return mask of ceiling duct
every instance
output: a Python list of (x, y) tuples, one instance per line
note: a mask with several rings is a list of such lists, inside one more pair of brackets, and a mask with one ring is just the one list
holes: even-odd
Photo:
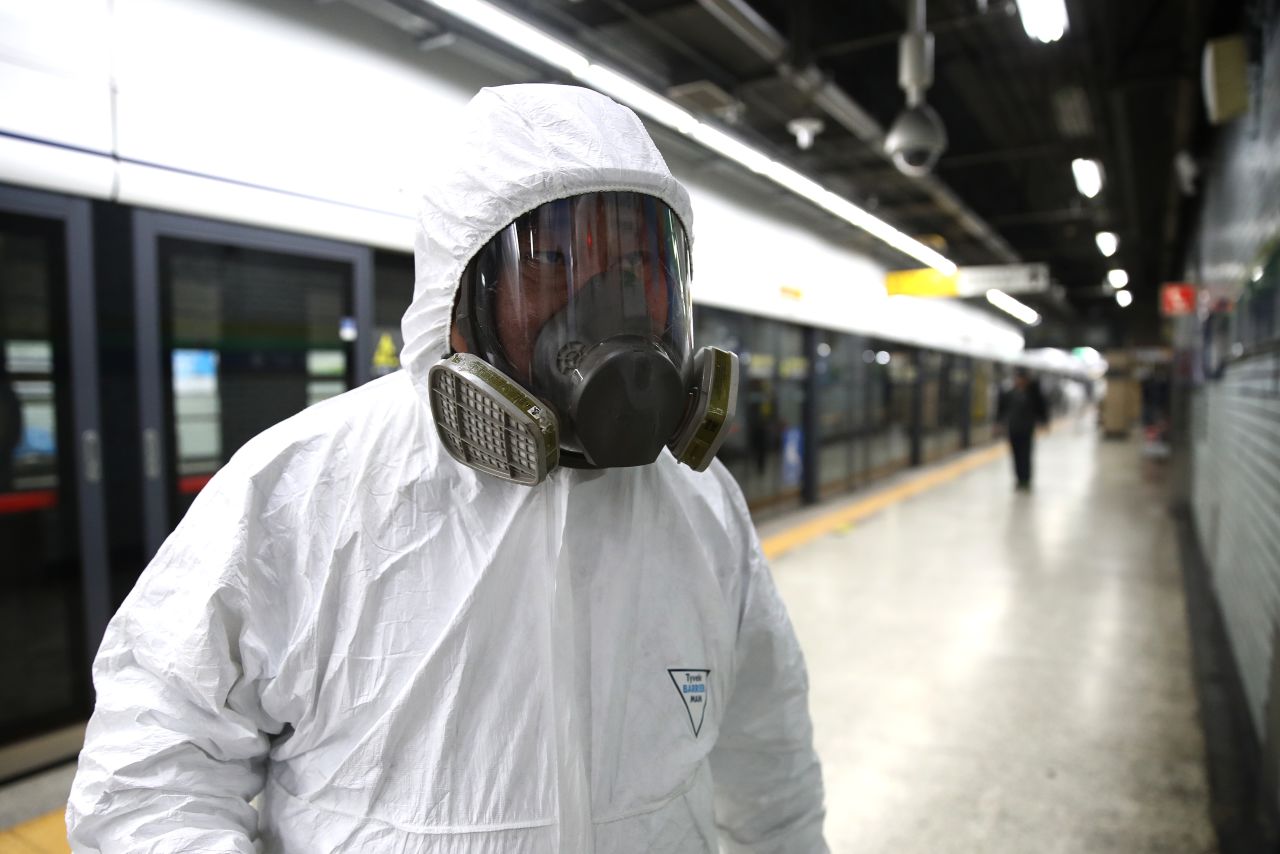
[(1073, 85), (1060, 88), (1053, 94), (1053, 108), (1056, 127), (1065, 139), (1081, 139), (1090, 137), (1095, 133), (1087, 97), (1082, 87)]
[(705, 80), (699, 80), (669, 88), (666, 93), (668, 98), (691, 112), (711, 115), (731, 125), (735, 125), (740, 122), (745, 112), (745, 104), (711, 81)]

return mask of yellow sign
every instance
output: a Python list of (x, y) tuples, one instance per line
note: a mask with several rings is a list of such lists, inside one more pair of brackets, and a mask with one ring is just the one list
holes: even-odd
[(375, 351), (373, 362), (375, 369), (395, 370), (400, 367), (398, 352), (390, 333), (384, 333), (381, 337)]
[(885, 282), (886, 290), (889, 295), (906, 295), (922, 297), (952, 297), (958, 295), (958, 273), (949, 276), (930, 268), (890, 272), (886, 275)]

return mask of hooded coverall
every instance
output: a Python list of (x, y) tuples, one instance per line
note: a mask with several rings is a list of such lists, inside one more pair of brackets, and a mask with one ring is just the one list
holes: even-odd
[(427, 402), (426, 371), (446, 352), (452, 306), (465, 263), (504, 225), (547, 200), (601, 189), (651, 193), (672, 207), (691, 231), (690, 203), (634, 114), (595, 92), (571, 87), (528, 85), (482, 90), (465, 110), (453, 153), (426, 190), (417, 236), (415, 296), (403, 320), (405, 369), (312, 407), (248, 441), (204, 489), (112, 620), (93, 668), (97, 699), (66, 814), (75, 852), (395, 852), (399, 854), (610, 854), (620, 852), (824, 853), (822, 782), (812, 743), (803, 657), (764, 561), (739, 489), (720, 463), (699, 475), (663, 452), (653, 465), (597, 471), (557, 469), (537, 488), (515, 485), (459, 465), (441, 448)]

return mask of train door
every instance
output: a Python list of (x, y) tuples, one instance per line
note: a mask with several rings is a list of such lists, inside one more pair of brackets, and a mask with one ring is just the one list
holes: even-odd
[(867, 444), (866, 476), (868, 480), (878, 480), (910, 464), (915, 420), (913, 404), (917, 376), (913, 351), (888, 342), (871, 339), (863, 355), (867, 368), (866, 405), (869, 416), (870, 434)]
[[(259, 432), (313, 404), (370, 379), (376, 353), (372, 251), (364, 247), (149, 211), (133, 212), (134, 287), (142, 457), (143, 558), (148, 560), (185, 512), (198, 492), (240, 446)], [(113, 591), (119, 599), (133, 583), (127, 577)]]
[(79, 748), (90, 705), (89, 661), (101, 638), (108, 614), (98, 397), (95, 375), (96, 347), (89, 202), (78, 199), (8, 187), (0, 188), (0, 757), (0, 780), (73, 756)]
[(848, 490), (853, 486), (859, 466), (856, 457), (858, 419), (861, 413), (856, 401), (859, 385), (857, 376), (861, 353), (859, 340), (853, 336), (832, 332), (818, 332), (815, 357), (817, 425), (819, 448), (817, 464), (820, 495), (826, 495)]

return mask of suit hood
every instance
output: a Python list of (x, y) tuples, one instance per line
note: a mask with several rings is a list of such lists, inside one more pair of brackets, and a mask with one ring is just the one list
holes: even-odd
[(427, 396), (427, 374), (432, 364), (448, 353), (452, 312), (463, 271), (474, 255), (499, 231), (521, 215), (551, 200), (592, 192), (629, 191), (651, 195), (665, 202), (679, 217), (691, 239), (692, 217), (688, 194), (672, 175), (637, 115), (604, 95), (576, 86), (525, 84), (482, 89), (468, 104), (445, 155), (432, 167), (423, 193), (415, 240), (415, 284), (413, 300), (402, 321), (404, 345), (401, 358), (424, 401)]

